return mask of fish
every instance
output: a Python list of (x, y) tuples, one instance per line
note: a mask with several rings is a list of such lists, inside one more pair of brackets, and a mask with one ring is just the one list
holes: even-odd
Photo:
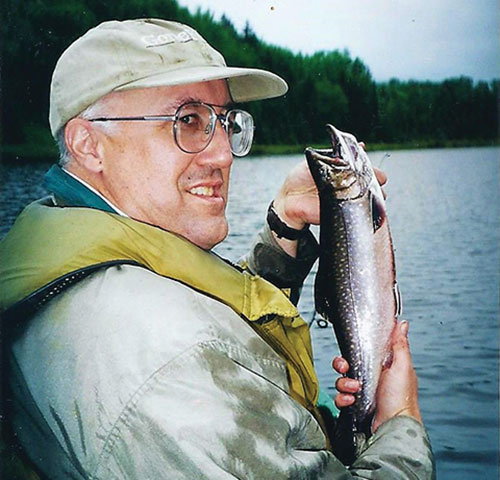
[(332, 324), (341, 354), (349, 362), (349, 369), (346, 375), (359, 381), (361, 386), (355, 397), (355, 404), (341, 409), (331, 441), (333, 453), (346, 465), (351, 465), (362, 446), (362, 440), (371, 434), (371, 426), (376, 406), (376, 393), (381, 371), (391, 362), (391, 338), (393, 329), (402, 310), (401, 296), (396, 279), (395, 259), (384, 196), (368, 156), (353, 135), (343, 132), (328, 123), (327, 128), (333, 148), (321, 150), (309, 147), (304, 150), (308, 166), (317, 188), (320, 201), (319, 262), (314, 289), (315, 309), (326, 322)]

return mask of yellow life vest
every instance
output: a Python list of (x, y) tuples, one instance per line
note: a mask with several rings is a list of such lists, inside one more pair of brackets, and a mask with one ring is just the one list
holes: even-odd
[(55, 292), (62, 280), (78, 276), (80, 272), (96, 267), (117, 263), (131, 263), (140, 265), (158, 274), (178, 281), (226, 304), (245, 320), (285, 361), (292, 397), (308, 409), (322, 422), (316, 406), (319, 393), (319, 383), (313, 366), (312, 349), (308, 324), (300, 317), (296, 308), (282, 291), (264, 279), (231, 265), (212, 252), (201, 249), (181, 237), (156, 227), (114, 214), (88, 208), (62, 208), (49, 206), (40, 201), (30, 205), (22, 213), (0, 246), (0, 309), (5, 311), (20, 305), (28, 298), (54, 284), (57, 288), (49, 292), (49, 297)]

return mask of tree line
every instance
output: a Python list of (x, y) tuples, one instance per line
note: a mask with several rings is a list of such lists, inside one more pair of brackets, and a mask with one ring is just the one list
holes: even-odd
[(248, 23), (243, 32), (238, 32), (228, 18), (215, 19), (211, 13), (199, 10), (193, 14), (173, 0), (124, 0), (117, 2), (106, 0), (22, 0), (6, 0), (2, 15), (3, 58), (2, 73), (2, 143), (8, 145), (43, 141), (40, 125), (47, 125), (48, 95), (52, 71), (59, 56), (70, 43), (90, 28), (105, 20), (150, 17), (170, 19), (189, 24), (201, 33), (215, 48), (223, 53), (229, 65), (268, 69), (285, 78), (291, 88), (285, 97), (261, 102), (252, 102), (245, 106), (254, 116), (256, 124), (256, 142), (262, 144), (308, 145), (326, 142), (325, 123), (332, 123), (342, 130), (350, 131), (366, 141), (386, 143), (468, 141), (498, 141), (498, 80), (475, 82), (467, 77), (447, 79), (441, 82), (392, 80), (381, 84), (374, 81), (367, 66), (358, 58), (352, 58), (347, 51), (321, 51), (311, 55), (296, 54), (287, 49), (268, 44), (257, 37)]

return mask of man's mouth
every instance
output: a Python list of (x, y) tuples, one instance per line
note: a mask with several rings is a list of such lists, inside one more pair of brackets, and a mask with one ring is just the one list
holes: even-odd
[(211, 186), (198, 186), (188, 190), (189, 193), (193, 195), (208, 197), (212, 197), (215, 196), (216, 192), (215, 188)]

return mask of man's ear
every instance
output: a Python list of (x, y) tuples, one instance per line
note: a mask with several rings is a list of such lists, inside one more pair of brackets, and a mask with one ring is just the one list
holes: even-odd
[(103, 167), (102, 156), (102, 145), (100, 144), (99, 133), (93, 127), (91, 123), (87, 120), (79, 118), (73, 118), (67, 124), (65, 130), (65, 142), (71, 156), (78, 164), (82, 168), (90, 172), (95, 173), (101, 172)]

